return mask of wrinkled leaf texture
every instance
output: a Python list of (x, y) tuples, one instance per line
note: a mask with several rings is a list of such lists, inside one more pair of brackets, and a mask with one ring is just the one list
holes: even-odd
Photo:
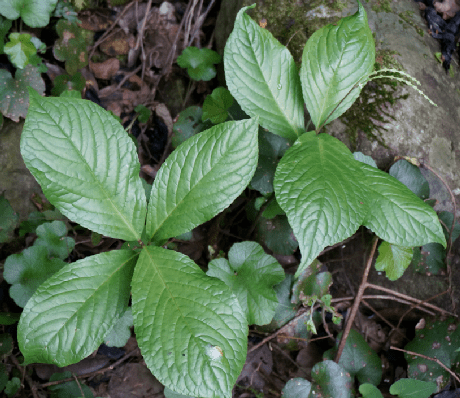
[(120, 124), (114, 117), (97, 105), (89, 101), (67, 98), (44, 98), (29, 88), (30, 104), (21, 139), (21, 153), (26, 165), (41, 186), (46, 198), (71, 220), (87, 228), (106, 236), (130, 241), (139, 239), (145, 222), (146, 208), (145, 194), (139, 175), (140, 166), (135, 146)]
[(67, 265), (44, 282), (26, 304), (18, 325), (18, 337), (19, 347), (24, 356), (26, 363), (51, 363), (61, 367), (78, 362), (96, 350), (127, 308), (130, 292), (129, 285), (138, 254), (128, 250), (118, 250), (94, 255)]
[(296, 277), (312, 262), (325, 247), (340, 242), (353, 234), (361, 224), (367, 212), (367, 206), (364, 199), (366, 194), (360, 183), (364, 176), (360, 170), (359, 166), (346, 146), (338, 140), (326, 134), (316, 135), (313, 131), (303, 135), (286, 153), (279, 163), (275, 176), (274, 187), (277, 200), (280, 206), (286, 213), (290, 224), (298, 241), (302, 256), (302, 261), (297, 271)]
[(338, 140), (326, 134), (315, 135), (312, 131), (301, 136), (281, 160), (276, 171), (274, 185), (276, 198), (281, 208), (285, 211), (298, 241), (302, 256), (302, 260), (297, 272), (296, 277), (312, 262), (325, 247), (339, 242), (351, 236), (360, 225), (364, 225), (385, 241), (398, 246), (420, 246), (426, 243), (435, 242), (446, 245), (441, 226), (433, 209), (422, 201), (403, 184), (394, 178), (376, 168), (355, 160), (346, 146)]
[(227, 85), (231, 93), (246, 113), (252, 117), (258, 116), (260, 124), (271, 132), (293, 141), (304, 132), (304, 115), (300, 82), (297, 68), (292, 57), (287, 48), (277, 41), (270, 32), (259, 27), (244, 11), (255, 6), (250, 7), (244, 7), (238, 12), (233, 30), (226, 44), (224, 52), (224, 66)]
[(230, 205), (249, 183), (256, 169), (258, 153), (258, 143), (257, 138), (258, 126), (256, 118), (241, 121), (224, 123), (213, 127), (208, 130), (190, 138), (178, 147), (166, 160), (160, 169), (154, 181), (148, 206), (147, 225), (146, 229), (148, 237), (152, 237), (155, 244), (160, 244), (171, 237), (180, 235), (209, 220)]
[(361, 183), (367, 185), (368, 195), (368, 204), (373, 207), (368, 213), (363, 224), (382, 239), (394, 245), (409, 247), (410, 246), (421, 246), (427, 243), (436, 242), (446, 247), (446, 242), (441, 225), (435, 212), (430, 206), (421, 200), (408, 188), (403, 184), (383, 171), (360, 162), (364, 178)]
[(160, 382), (178, 393), (198, 397), (231, 397), (231, 390), (245, 362), (247, 347), (247, 335), (248, 329), (245, 316), (236, 298), (224, 283), (214, 278), (210, 278), (188, 257), (180, 253), (153, 246), (148, 246), (143, 249), (134, 273), (132, 284), (132, 305), (135, 329), (138, 343), (147, 365)]
[(368, 25), (367, 16), (364, 8), (358, 0), (359, 7), (356, 14), (342, 19), (335, 25), (328, 25), (317, 31), (309, 38), (303, 51), (300, 75), (304, 100), (313, 122), (317, 129), (321, 126), (334, 120), (344, 113), (354, 102), (361, 92), (361, 88), (357, 83), (368, 75), (373, 69), (375, 61), (375, 45), (371, 30)]

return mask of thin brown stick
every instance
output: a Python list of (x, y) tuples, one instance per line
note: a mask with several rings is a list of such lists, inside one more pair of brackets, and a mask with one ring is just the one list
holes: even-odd
[(72, 373), (72, 375), (82, 395), (82, 397), (85, 397), (84, 391), (83, 390), (81, 384), (78, 379), (74, 373)]
[(346, 326), (339, 344), (337, 353), (335, 358), (335, 362), (338, 363), (339, 361), (346, 343), (346, 340), (350, 331), (355, 318), (358, 311), (359, 305), (367, 285), (367, 281), (369, 273), (377, 246), (378, 238), (374, 236), (374, 241), (372, 245), (371, 251), (365, 268), (361, 284), (358, 291), (355, 301), (350, 314), (347, 320)]
[[(367, 300), (371, 299), (382, 300), (390, 300), (398, 302), (403, 304), (410, 305), (414, 304), (410, 301), (405, 300), (397, 297), (384, 295), (363, 295), (362, 299)], [(355, 298), (355, 296), (348, 296), (350, 297), (345, 297), (333, 299), (332, 298), (331, 303), (337, 303), (345, 301), (353, 301)], [(430, 315), (434, 316), (437, 315), (433, 312), (429, 310), (422, 307), (419, 307), (418, 309)]]
[(406, 315), (416, 308), (420, 308), (420, 305), (424, 304), (429, 301), (442, 295), (448, 293), (448, 290), (445, 291), (440, 293), (436, 295), (426, 299), (421, 303), (419, 304), (412, 304), (410, 308), (400, 317), (397, 327), (398, 329)]
[(138, 72), (142, 69), (142, 65), (139, 65), (136, 69), (126, 74), (123, 78), (119, 83), (117, 86), (117, 90), (120, 89), (127, 80)]
[(147, 5), (144, 18), (143, 18), (140, 30), (138, 33), (137, 41), (135, 46), (133, 50), (137, 50), (141, 44), (143, 40), (143, 36), (145, 29), (146, 23), (149, 16), (152, 3), (152, 0), (149, 0), (147, 4)]
[(444, 369), (453, 377), (460, 383), (460, 379), (456, 374), (456, 373), (452, 371), (438, 359), (426, 356), (425, 355), (399, 348), (394, 346), (390, 346), (390, 350), (391, 349), (407, 353), (408, 354), (413, 355), (432, 361), (436, 363)]
[(13, 354), (9, 357), (11, 361), (15, 365), (17, 369), (21, 371), (23, 379), (25, 379), (30, 387), (32, 394), (33, 398), (39, 398), (38, 394), (37, 393), (37, 387), (30, 376), (26, 373), (26, 366), (24, 366), (20, 365), (17, 359)]
[(101, 43), (107, 39), (110, 33), (114, 28), (118, 22), (132, 5), (137, 3), (137, 1), (134, 1), (126, 5), (122, 12), (119, 14), (115, 20), (99, 39), (93, 46), (88, 58), (91, 59), (93, 54), (96, 49)]
[(453, 316), (458, 317), (456, 314), (452, 313), (434, 305), (412, 297), (380, 286), (369, 283), (367, 283), (367, 287), (382, 291), (407, 300), (418, 304), (423, 304), (423, 305), (436, 311), (441, 313)]
[(375, 309), (363, 299), (362, 302), (365, 306), (366, 306), (378, 317), (395, 331), (403, 338), (407, 340), (408, 340), (406, 336), (399, 330), (399, 324), (397, 328), (395, 325), (394, 325), (383, 316)]

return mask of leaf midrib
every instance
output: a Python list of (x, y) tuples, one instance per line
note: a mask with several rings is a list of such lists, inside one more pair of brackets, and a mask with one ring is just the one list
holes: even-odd
[[(66, 133), (65, 129), (61, 128), (60, 126), (42, 104), (40, 101), (36, 101), (36, 104), (40, 106), (61, 132), (67, 141), (69, 141), (74, 150), (77, 154), (81, 161), (81, 162), (89, 172), (89, 173), (101, 192), (102, 192), (106, 199), (111, 205), (112, 209), (115, 210), (115, 216), (117, 213), (119, 217), (133, 234), (134, 240), (139, 240), (141, 235), (136, 232), (133, 224), (127, 220), (123, 213), (119, 210), (116, 204), (108, 194), (104, 185), (97, 178), (86, 159), (83, 156), (76, 146), (71, 138)], [(78, 110), (74, 106), (74, 101), (70, 100), (62, 99), (74, 108), (74, 110), (78, 115)], [(103, 124), (99, 115), (96, 111), (92, 117), (98, 117), (100, 124)], [(85, 114), (91, 125), (91, 117), (88, 116), (85, 110)], [(59, 106), (54, 105), (59, 111)], [(118, 165), (118, 171), (120, 171), (120, 165)], [(117, 180), (119, 177), (119, 173), (117, 173)], [(115, 127), (111, 124), (112, 129)], [(45, 131), (42, 127), (41, 131)], [(93, 134), (91, 138), (95, 138)], [(81, 126), (81, 119), (80, 124)]]

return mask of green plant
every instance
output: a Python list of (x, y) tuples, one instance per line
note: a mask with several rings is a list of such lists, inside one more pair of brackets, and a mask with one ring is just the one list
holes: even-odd
[[(347, 239), (363, 224), (389, 244), (404, 247), (420, 246), (430, 242), (446, 245), (445, 237), (435, 212), (399, 181), (365, 162), (357, 160), (344, 144), (327, 134), (319, 134), (322, 126), (338, 117), (350, 107), (367, 81), (382, 77), (385, 70), (374, 73), (375, 49), (364, 9), (359, 2), (359, 12), (315, 33), (305, 46), (300, 77), (288, 50), (244, 13), (248, 7), (240, 11), (225, 49), (224, 64), (229, 91), (251, 119), (222, 123), (193, 136), (178, 146), (161, 167), (152, 186), (148, 205), (139, 174), (139, 165), (134, 145), (121, 126), (109, 113), (86, 101), (67, 98), (43, 98), (30, 89), (31, 102), (21, 141), (21, 152), (27, 166), (40, 184), (49, 201), (73, 221), (100, 234), (128, 241), (121, 250), (98, 254), (65, 266), (42, 284), (26, 304), (18, 326), (18, 341), (26, 363), (49, 362), (62, 366), (79, 361), (96, 349), (126, 310), (131, 291), (135, 333), (147, 366), (165, 386), (178, 393), (198, 397), (228, 397), (246, 358), (248, 322), (267, 323), (276, 313), (274, 285), (283, 279), (278, 266), (254, 244), (234, 245), (228, 260), (211, 262), (207, 275), (187, 256), (161, 247), (171, 238), (187, 232), (224, 210), (250, 183), (256, 170), (258, 155), (258, 124), (284, 139), (290, 148), (283, 144), (271, 156), (275, 160), (282, 155), (274, 174), (274, 197), (258, 201), (277, 200), (269, 216), (288, 218), (303, 257), (296, 276), (313, 271), (309, 267), (324, 247)], [(320, 386), (327, 397), (349, 397), (351, 379), (341, 366), (331, 361), (324, 361), (313, 368), (312, 397)], [(316, 130), (305, 132), (302, 95)], [(330, 305), (327, 279), (318, 295), (326, 306)], [(266, 264), (271, 273), (253, 278), (255, 269), (262, 275), (261, 264)], [(404, 73), (392, 77), (415, 85)]]
[(183, 68), (187, 68), (187, 71), (191, 79), (198, 81), (202, 80), (204, 81), (208, 81), (216, 76), (216, 71), (214, 65), (221, 62), (221, 58), (219, 54), (212, 50), (205, 48), (201, 49), (192, 46), (184, 49), (181, 55), (176, 59), (179, 66)]
[(2, 15), (10, 20), (15, 20), (20, 17), (21, 17), (25, 24), (31, 27), (42, 27), (48, 25), (51, 14), (55, 8), (58, 0), (43, 0), (39, 1), (31, 0), (0, 0), (0, 13)]

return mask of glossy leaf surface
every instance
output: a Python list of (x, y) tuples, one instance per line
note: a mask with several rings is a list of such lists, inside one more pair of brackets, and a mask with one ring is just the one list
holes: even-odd
[(47, 199), (72, 221), (101, 234), (115, 238), (127, 240), (139, 240), (143, 229), (146, 211), (145, 195), (139, 175), (139, 164), (136, 149), (121, 125), (104, 109), (89, 101), (66, 98), (43, 98), (31, 89), (30, 94), (31, 102), (21, 138), (21, 153), (28, 168), (40, 184)]
[(180, 235), (209, 220), (228, 206), (248, 185), (256, 169), (258, 148), (257, 137), (257, 121), (252, 119), (236, 122), (229, 122), (217, 125), (202, 133), (189, 139), (181, 145), (169, 156), (160, 169), (153, 184), (148, 208), (147, 223), (147, 235), (157, 243), (161, 242), (171, 237)]
[(254, 7), (243, 7), (238, 13), (233, 30), (226, 44), (224, 54), (224, 66), (227, 85), (231, 93), (246, 113), (252, 117), (259, 116), (260, 124), (271, 132), (293, 141), (304, 132), (304, 116), (300, 82), (298, 72), (292, 56), (286, 48), (274, 38), (270, 32), (261, 28), (246, 14), (246, 10)]
[(281, 160), (276, 171), (274, 185), (276, 198), (280, 206), (285, 212), (297, 238), (302, 255), (302, 261), (296, 274), (297, 275), (310, 264), (325, 247), (341, 241), (352, 235), (361, 224), (367, 212), (366, 193), (360, 182), (364, 177), (359, 167), (359, 162), (355, 161), (351, 153), (345, 145), (336, 139), (326, 134), (315, 135), (313, 131), (305, 134), (289, 149)]
[(227, 285), (236, 296), (244, 312), (246, 313), (248, 324), (254, 324), (261, 325), (268, 324), (272, 319), (278, 306), (278, 302), (275, 291), (273, 287), (284, 279), (285, 275), (281, 266), (275, 258), (266, 254), (261, 246), (255, 242), (240, 242), (233, 245), (229, 251), (228, 256), (228, 260), (222, 258), (213, 260), (209, 263), (208, 268), (207, 275), (220, 279)]
[(161, 383), (180, 394), (198, 397), (231, 397), (231, 390), (244, 364), (246, 357), (248, 329), (245, 316), (236, 298), (225, 284), (217, 279), (207, 277), (192, 260), (183, 254), (153, 246), (148, 246), (143, 249), (134, 273), (132, 285), (133, 311), (135, 330), (139, 346), (148, 367)]
[(372, 209), (367, 215), (363, 225), (370, 229), (382, 239), (392, 244), (402, 246), (420, 246), (427, 243), (436, 242), (446, 246), (446, 241), (436, 214), (432, 208), (421, 200), (402, 183), (380, 170), (359, 162), (365, 177), (362, 181), (366, 184), (368, 191), (368, 201)]
[(78, 362), (93, 352), (102, 343), (104, 338), (127, 308), (130, 292), (129, 285), (136, 260), (137, 254), (126, 249), (97, 254), (67, 265), (43, 283), (28, 302), (22, 314), (18, 327), (18, 337), (19, 347), (25, 358), (25, 363), (52, 363), (61, 367)]
[(375, 59), (375, 45), (371, 30), (368, 25), (367, 16), (363, 6), (358, 1), (359, 9), (354, 15), (342, 19), (335, 25), (328, 25), (315, 32), (307, 42), (303, 52), (301, 72), (300, 73), (304, 99), (314, 125), (318, 128), (322, 125), (330, 122), (342, 115), (353, 103), (361, 92), (361, 88), (357, 83), (373, 70)]

